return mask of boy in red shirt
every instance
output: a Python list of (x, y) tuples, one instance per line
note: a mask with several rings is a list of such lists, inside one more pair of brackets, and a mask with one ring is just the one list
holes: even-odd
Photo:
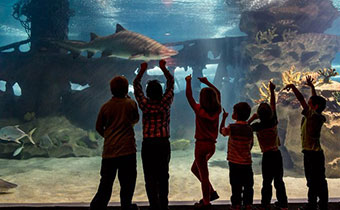
[(234, 210), (240, 210), (242, 204), (244, 205), (246, 210), (251, 210), (253, 201), (253, 183), (254, 185), (252, 166), (251, 151), (253, 144), (253, 132), (250, 126), (247, 121), (250, 115), (251, 109), (248, 103), (244, 102), (240, 102), (233, 107), (232, 119), (237, 121), (236, 122), (228, 125), (228, 127), (225, 127), (225, 121), (228, 115), (223, 108), (223, 116), (220, 127), (220, 133), (224, 136), (229, 136), (228, 145), (228, 150), (227, 159), (229, 162), (229, 175), (232, 192), (231, 201), (232, 204), (231, 209)]

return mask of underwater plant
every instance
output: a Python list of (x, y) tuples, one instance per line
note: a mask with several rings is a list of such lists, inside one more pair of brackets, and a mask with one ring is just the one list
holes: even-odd
[(285, 29), (283, 32), (282, 37), (284, 42), (286, 42), (292, 40), (297, 36), (297, 32), (298, 32), (297, 30)]
[(325, 68), (323, 69), (318, 70), (319, 75), (323, 77), (324, 79), (323, 78), (323, 83), (330, 83), (330, 79), (331, 77), (339, 75), (338, 71), (337, 73), (336, 70), (337, 69)]
[(334, 98), (334, 99), (339, 106), (340, 106), (340, 92), (333, 92), (332, 94)]
[[(254, 100), (254, 102), (258, 104), (262, 103), (269, 102), (270, 98), (270, 93), (269, 84), (267, 85), (263, 82), (262, 81), (262, 86), (258, 88), (260, 93), (260, 96), (261, 98), (257, 100)], [(264, 89), (264, 90), (262, 89), (263, 87)]]
[(288, 71), (284, 71), (282, 74), (282, 81), (284, 86), (288, 85), (289, 84), (294, 84), (295, 86), (299, 86), (301, 84), (301, 80), (304, 75), (302, 72), (294, 72), (295, 70), (295, 66), (293, 65)]
[(35, 112), (27, 112), (24, 116), (24, 120), (26, 121), (30, 121), (34, 119), (35, 117)]
[(267, 31), (261, 32), (263, 31), (258, 31), (255, 37), (255, 42), (256, 40), (257, 44), (261, 44), (264, 41), (268, 43), (272, 43), (272, 40), (279, 35), (275, 33), (277, 28), (275, 27), (271, 27), (273, 28), (269, 28)]

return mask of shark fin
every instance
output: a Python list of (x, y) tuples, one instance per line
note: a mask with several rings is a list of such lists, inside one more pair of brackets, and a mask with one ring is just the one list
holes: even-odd
[(133, 60), (142, 56), (144, 55), (140, 53), (137, 53), (132, 55), (127, 59), (132, 60)]
[(87, 58), (91, 58), (95, 53), (90, 51), (87, 51)]
[(104, 50), (102, 53), (101, 57), (107, 57), (113, 54), (112, 53), (112, 52), (108, 50)]
[(91, 32), (90, 35), (90, 40), (92, 41), (99, 37), (99, 36), (94, 33)]
[(126, 30), (126, 29), (119, 24), (116, 24), (116, 33), (118, 33), (118, 32)]

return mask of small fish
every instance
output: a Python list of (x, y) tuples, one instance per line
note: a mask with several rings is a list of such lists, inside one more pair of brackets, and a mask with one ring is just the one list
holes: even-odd
[(32, 135), (36, 129), (37, 128), (32, 129), (27, 135), (24, 131), (20, 130), (18, 125), (14, 126), (7, 126), (0, 129), (0, 140), (16, 142), (16, 143), (21, 144), (21, 143), (19, 140), (25, 137), (27, 137), (33, 145), (35, 143), (32, 138)]
[(13, 154), (13, 157), (18, 156), (16, 155), (20, 154), (24, 147), (23, 143), (22, 146), (16, 149)]
[(17, 187), (19, 185), (17, 185), (13, 183), (8, 182), (2, 179), (0, 179), (0, 192), (4, 192)]

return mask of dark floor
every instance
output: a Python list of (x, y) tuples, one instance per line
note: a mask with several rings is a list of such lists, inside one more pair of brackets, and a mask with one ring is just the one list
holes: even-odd
[[(0, 210), (30, 210), (34, 209), (45, 210), (45, 209), (50, 210), (89, 210), (88, 204), (0, 204)], [(174, 202), (169, 205), (170, 210), (194, 210), (193, 205), (189, 202)], [(226, 204), (229, 202), (221, 202), (213, 204), (211, 210), (226, 210), (230, 209), (230, 204)], [(329, 210), (340, 210), (340, 201), (332, 201), (329, 205)], [(305, 205), (302, 203), (295, 202), (289, 204), (289, 210), (297, 210), (299, 207)], [(148, 208), (147, 203), (138, 203), (141, 210), (147, 210)], [(121, 208), (116, 204), (112, 204), (107, 210), (118, 210)], [(257, 204), (255, 204), (253, 209), (256, 209)], [(271, 210), (276, 210), (273, 206)]]

